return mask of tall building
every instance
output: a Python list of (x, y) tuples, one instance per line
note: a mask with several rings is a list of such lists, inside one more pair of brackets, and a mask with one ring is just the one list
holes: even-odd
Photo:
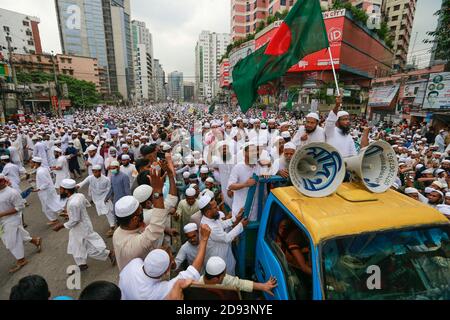
[(223, 33), (212, 33), (208, 31), (203, 31), (200, 35), (195, 49), (196, 81), (196, 97), (205, 100), (214, 98), (217, 94), (219, 89), (220, 71), (220, 61), (222, 57), (226, 52), (227, 47), (230, 43), (230, 35)]
[(175, 71), (168, 74), (168, 98), (172, 99), (178, 102), (182, 101), (184, 93), (183, 90), (183, 73), (181, 72)]
[(106, 70), (108, 91), (113, 94), (120, 93), (126, 99), (131, 99), (134, 94), (134, 75), (132, 55), (132, 46), (130, 12), (130, 0), (55, 0), (62, 49), (64, 54), (93, 57), (97, 59), (100, 67)]
[(134, 68), (136, 91), (136, 100), (155, 100), (154, 66), (153, 46), (152, 37), (144, 22), (134, 20), (132, 22), (133, 44)]
[(154, 72), (155, 94), (155, 101), (158, 102), (162, 102), (166, 101), (167, 98), (165, 84), (165, 73), (162, 66), (159, 61), (158, 59), (154, 59)]
[[(445, 61), (436, 57), (436, 52), (438, 44), (438, 42), (435, 42), (433, 45), (431, 57), (430, 62), (430, 66), (435, 66), (433, 65), (441, 64), (445, 63)], [(438, 24), (436, 30), (440, 29), (442, 25), (443, 21), (443, 15), (442, 13), (439, 17)], [(449, 10), (449, 8), (444, 8), (444, 6), (445, 0), (442, 0), (441, 10)]]
[(184, 82), (183, 85), (183, 89), (184, 95), (183, 93), (184, 101), (187, 102), (193, 102), (195, 99), (195, 83), (193, 82)]
[(260, 22), (266, 20), (268, 16), (273, 15), (277, 12), (281, 12), (285, 10), (288, 10), (295, 4), (296, 0), (231, 0), (231, 37), (233, 41), (240, 38), (244, 38), (249, 34), (255, 32)]
[[(23, 54), (42, 54), (42, 48), (39, 29), (40, 18), (39, 18), (16, 12), (0, 8), (0, 52), (2, 52), (2, 47), (8, 47), (8, 39), (10, 40), (11, 46), (15, 48), (14, 53)], [(2, 54), (7, 57), (7, 48)]]
[(393, 69), (402, 69), (406, 66), (409, 47), (415, 14), (417, 0), (385, 0), (383, 3), (383, 7), (382, 11), (393, 39), (394, 49), (394, 54)]

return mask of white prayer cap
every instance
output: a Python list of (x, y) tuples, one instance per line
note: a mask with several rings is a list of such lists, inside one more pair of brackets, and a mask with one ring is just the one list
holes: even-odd
[(424, 174), (433, 174), (434, 170), (432, 169), (427, 169), (422, 172)]
[(185, 193), (187, 195), (185, 196), (192, 197), (196, 195), (196, 190), (193, 188), (188, 188)]
[(162, 148), (163, 151), (169, 151), (171, 148), (172, 147), (168, 144), (164, 144)]
[(276, 120), (274, 119), (270, 119), (269, 118), (268, 123), (276, 123)]
[(186, 179), (187, 179), (191, 176), (190, 175), (189, 171), (185, 171), (183, 174), (183, 178)]
[(101, 165), (93, 165), (92, 168), (92, 170), (101, 170), (102, 169)]
[(450, 197), (450, 192), (446, 192), (445, 197)]
[(10, 158), (9, 155), (2, 155), (0, 158), (2, 160), (8, 160)]
[(266, 123), (262, 123), (261, 126), (262, 129), (266, 129), (267, 127)]
[(192, 184), (188, 187), (191, 188), (195, 189), (196, 186), (197, 188), (197, 185), (196, 184)]
[(430, 187), (426, 187), (424, 191), (426, 193), (430, 193), (434, 191), (435, 191), (435, 189)]
[(170, 258), (167, 252), (163, 250), (159, 249), (155, 249), (148, 254), (144, 261), (144, 270), (147, 275), (153, 278), (159, 278), (165, 274), (169, 267), (170, 263)]
[(123, 154), (121, 158), (123, 160), (130, 160), (131, 159), (129, 155), (127, 154)]
[(151, 186), (147, 185), (144, 184), (136, 188), (133, 193), (134, 198), (136, 198), (140, 204), (148, 200), (153, 192), (153, 188)]
[(442, 169), (438, 169), (435, 171), (435, 175), (438, 175), (446, 171)]
[(214, 179), (215, 178), (209, 177), (206, 179), (206, 182), (210, 183), (214, 183), (215, 182)]
[(405, 188), (405, 194), (410, 194), (419, 193), (419, 192), (416, 188), (408, 187), (409, 188)]
[(188, 223), (190, 224), (185, 225), (183, 229), (184, 233), (186, 234), (190, 232), (197, 231), (198, 229), (197, 224), (193, 223)]
[(206, 194), (202, 196), (199, 201), (199, 208), (200, 210), (204, 208), (210, 203), (212, 199), (209, 195)]
[(345, 111), (339, 111), (337, 115), (337, 117), (338, 119), (345, 116), (349, 116), (349, 113)]
[(61, 144), (61, 140), (57, 140), (53, 143), (56, 144)]
[(261, 122), (260, 119), (254, 119), (254, 123), (260, 123)]
[(443, 163), (450, 163), (450, 160), (446, 159), (441, 162)]
[(220, 275), (224, 272), (226, 268), (226, 264), (224, 260), (221, 258), (217, 256), (212, 256), (208, 261), (206, 265), (206, 273), (212, 276), (216, 276)]
[(441, 205), (437, 205), (436, 207), (439, 211), (440, 212), (445, 215), (448, 216), (450, 216), (450, 206), (445, 204), (439, 204)]
[(318, 121), (320, 120), (319, 115), (317, 113), (313, 112), (309, 113), (306, 117), (307, 118), (313, 118), (317, 120)]
[(110, 165), (110, 166), (115, 167), (120, 167), (120, 163), (117, 161), (112, 161)]
[(97, 147), (93, 145), (91, 145), (85, 150), (88, 152), (93, 151), (97, 151)]
[(123, 149), (124, 148), (129, 148), (129, 145), (127, 144), (122, 144), (121, 148)]
[(441, 195), (441, 197), (444, 197), (444, 194), (439, 190), (432, 189), (434, 190), (429, 193), (434, 192), (435, 192)]
[(400, 146), (396, 145), (392, 145), (392, 148), (398, 148)]
[(208, 129), (212, 126), (209, 125), (211, 124), (207, 122), (203, 125), (203, 128)]
[(288, 142), (290, 143), (286, 143), (284, 146), (284, 150), (288, 149), (292, 150), (296, 150), (296, 147), (294, 143)]
[(291, 136), (289, 132), (287, 131), (285, 131), (281, 133), (281, 137), (286, 138), (284, 139), (288, 138), (291, 138)]
[(419, 170), (425, 166), (422, 164), (417, 164), (415, 168), (417, 170)]
[(62, 150), (59, 148), (54, 148), (54, 152), (62, 153)]
[(76, 181), (72, 179), (63, 179), (61, 183), (61, 187), (65, 189), (75, 189), (76, 187)]
[(209, 171), (208, 167), (204, 166), (202, 166), (200, 170), (200, 173), (206, 174), (204, 173), (209, 173)]
[(208, 189), (204, 189), (201, 193), (201, 197), (205, 195), (206, 195), (212, 199), (210, 200), (214, 199), (214, 192), (212, 192), (212, 191)]
[(115, 207), (115, 215), (120, 218), (128, 217), (129, 216), (135, 213), (139, 206), (139, 202), (135, 197), (131, 196), (124, 196), (116, 202)]
[(33, 157), (32, 160), (32, 162), (38, 163), (42, 163), (42, 158), (38, 157)]

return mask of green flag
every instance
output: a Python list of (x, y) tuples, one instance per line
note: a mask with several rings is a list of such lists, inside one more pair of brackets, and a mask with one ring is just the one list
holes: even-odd
[(298, 0), (284, 21), (280, 26), (273, 38), (268, 43), (237, 63), (233, 71), (233, 88), (237, 96), (242, 112), (246, 113), (256, 100), (258, 87), (282, 76), (294, 65), (307, 55), (325, 48), (329, 48), (327, 34), (321, 11), (319, 0)]
[(293, 101), (296, 95), (296, 93), (290, 93), (285, 109), (289, 111), (292, 111), (293, 107)]
[(209, 114), (213, 114), (215, 110), (215, 103), (213, 103), (209, 108)]

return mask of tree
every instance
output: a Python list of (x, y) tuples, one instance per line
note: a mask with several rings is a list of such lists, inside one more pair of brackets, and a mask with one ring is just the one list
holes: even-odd
[(428, 37), (429, 35), (433, 39), (425, 39), (423, 43), (431, 43), (436, 44), (435, 54), (435, 58), (443, 60), (450, 61), (450, 0), (444, 0), (441, 9), (437, 11), (434, 15), (437, 16), (440, 22), (436, 30), (434, 31), (427, 32)]

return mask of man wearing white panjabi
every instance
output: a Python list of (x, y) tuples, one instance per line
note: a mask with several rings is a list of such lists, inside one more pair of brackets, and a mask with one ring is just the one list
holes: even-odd
[(37, 142), (35, 144), (33, 148), (33, 157), (36, 157), (41, 159), (42, 168), (43, 167), (49, 167), (49, 161), (47, 151), (47, 147), (46, 143), (42, 141), (42, 137), (41, 136), (37, 136), (36, 138)]
[(229, 195), (227, 191), (229, 179), (232, 170), (235, 165), (235, 157), (232, 151), (234, 148), (234, 141), (230, 140), (219, 142), (216, 147), (216, 156), (213, 156), (210, 162), (212, 167), (219, 173), (216, 177), (219, 182), (220, 180), (221, 187), (221, 191), (225, 202), (230, 209), (232, 207), (233, 199)]
[(55, 162), (54, 166), (51, 167), (51, 169), (55, 174), (55, 189), (59, 189), (61, 182), (65, 179), (70, 179), (70, 174), (67, 156), (63, 155), (63, 153), (62, 149), (58, 148), (54, 148), (54, 152)]
[(4, 155), (0, 158), (3, 163), (4, 163), (4, 167), (2, 173), (11, 183), (11, 187), (16, 190), (20, 193), (21, 192), (20, 187), (21, 175), (27, 174), (26, 173), (26, 171), (24, 167), (19, 167), (18, 165), (11, 163), (10, 158), (8, 155)]
[[(211, 198), (208, 194), (206, 194), (200, 198), (199, 205), (202, 215), (201, 224), (205, 224), (209, 226), (211, 230), (206, 256), (207, 261), (211, 256), (218, 256), (225, 260), (227, 264), (227, 273), (231, 275), (235, 275), (235, 269), (236, 261), (233, 254), (231, 245), (233, 240), (240, 235), (248, 224), (248, 220), (243, 218), (243, 210), (241, 210), (237, 216), (227, 220), (221, 220), (216, 201)], [(231, 231), (225, 233), (225, 229), (229, 228), (234, 227)]]
[(34, 157), (32, 160), (33, 166), (36, 170), (36, 189), (32, 192), (37, 192), (39, 198), (41, 202), (42, 210), (48, 219), (49, 221), (48, 225), (53, 225), (58, 223), (57, 214), (63, 210), (60, 199), (55, 190), (53, 182), (48, 168), (42, 166), (42, 159), (38, 157)]
[(292, 141), (297, 147), (302, 147), (308, 144), (315, 142), (325, 142), (325, 134), (324, 129), (319, 126), (320, 119), (318, 113), (309, 113), (306, 117), (306, 121), (304, 126), (301, 126), (295, 135)]
[(42, 241), (41, 238), (33, 238), (24, 228), (22, 222), (21, 213), (25, 206), (23, 199), (21, 197), (19, 192), (12, 188), (7, 186), (8, 182), (6, 178), (3, 174), (0, 174), (0, 228), (2, 231), (1, 239), (5, 246), (17, 260), (16, 266), (9, 270), (10, 274), (16, 272), (28, 263), (24, 257), (24, 242), (29, 242), (35, 245), (40, 253)]
[(85, 149), (89, 156), (86, 162), (85, 163), (88, 168), (88, 175), (92, 175), (92, 166), (96, 165), (100, 165), (102, 168), (102, 172), (103, 174), (104, 164), (104, 160), (102, 156), (98, 154), (97, 149), (98, 149), (96, 146), (92, 145)]
[(76, 193), (76, 182), (71, 179), (66, 179), (61, 182), (60, 194), (62, 198), (67, 198), (67, 213), (70, 220), (64, 224), (58, 223), (53, 229), (55, 232), (65, 228), (69, 230), (69, 239), (67, 253), (73, 255), (75, 262), (82, 272), (87, 269), (87, 258), (89, 257), (98, 260), (105, 261), (109, 258), (113, 266), (116, 264), (114, 252), (107, 249), (104, 240), (94, 230), (91, 221), (87, 212), (87, 208), (90, 204), (83, 194)]
[(111, 180), (102, 174), (100, 165), (94, 165), (92, 168), (93, 174), (88, 177), (76, 186), (80, 189), (89, 183), (89, 192), (95, 205), (97, 213), (100, 216), (106, 215), (110, 228), (110, 229), (106, 235), (108, 237), (112, 237), (114, 233), (116, 225), (116, 220), (113, 211), (113, 205), (111, 201), (105, 201), (111, 187)]
[(190, 224), (185, 225), (183, 229), (187, 241), (182, 245), (175, 258), (176, 264), (178, 271), (186, 260), (188, 264), (191, 265), (195, 259), (198, 253), (199, 237), (198, 229), (197, 224), (193, 223), (188, 223)]
[(178, 276), (167, 282), (162, 279), (171, 272), (172, 267), (171, 258), (166, 251), (159, 249), (155, 249), (148, 254), (145, 259), (139, 258), (134, 259), (124, 267), (120, 274), (119, 287), (122, 292), (122, 300), (162, 300), (166, 298), (178, 280), (189, 279), (196, 281), (200, 280), (200, 273), (203, 267), (208, 241), (211, 231), (208, 226), (202, 224), (200, 233), (202, 239), (198, 247), (198, 253), (192, 264), (185, 271), (181, 271)]

